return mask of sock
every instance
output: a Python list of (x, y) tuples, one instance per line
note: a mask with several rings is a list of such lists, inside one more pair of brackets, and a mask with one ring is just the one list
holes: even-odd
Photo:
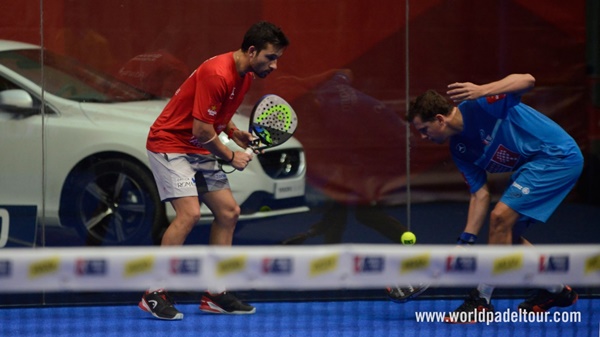
[(554, 294), (561, 292), (564, 288), (564, 284), (559, 284), (561, 285), (556, 285), (547, 287), (546, 290), (547, 290), (551, 293), (556, 293)]
[(162, 287), (152, 287), (154, 288), (149, 288), (147, 289), (149, 293), (153, 293), (152, 292), (164, 290), (164, 288)]
[(477, 288), (477, 289), (479, 292), (480, 297), (485, 299), (489, 305), (490, 301), (491, 303), (491, 298), (494, 288), (495, 287), (490, 285), (484, 284), (479, 284)]
[(207, 292), (211, 295), (218, 295), (226, 291), (225, 287), (216, 287), (214, 288), (208, 289)]

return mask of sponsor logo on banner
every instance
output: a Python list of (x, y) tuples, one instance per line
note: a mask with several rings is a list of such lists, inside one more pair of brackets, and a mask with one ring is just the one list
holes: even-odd
[(7, 260), (0, 260), (0, 278), (4, 277), (8, 277), (11, 276), (12, 270), (12, 266), (11, 261)]
[(430, 253), (419, 255), (406, 259), (401, 262), (400, 269), (401, 274), (413, 272), (417, 270), (425, 269), (429, 267), (430, 263)]
[(338, 268), (339, 254), (336, 254), (328, 256), (312, 260), (310, 264), (310, 276), (313, 277), (317, 276), (334, 271)]
[(293, 270), (293, 262), (291, 258), (264, 258), (262, 261), (262, 272), (265, 274), (291, 274)]
[(364, 273), (380, 273), (384, 271), (385, 261), (383, 257), (379, 256), (354, 256), (354, 269), (355, 273), (359, 274)]
[(29, 272), (28, 274), (29, 278), (37, 278), (56, 273), (58, 272), (60, 264), (60, 257), (52, 257), (46, 259), (40, 260), (33, 262), (29, 265)]
[(585, 274), (596, 272), (600, 271), (600, 255), (596, 255), (586, 259), (585, 264)]
[(124, 268), (124, 277), (132, 277), (151, 272), (154, 268), (155, 258), (154, 256), (147, 256), (145, 257), (138, 258), (126, 262)]
[(174, 258), (170, 260), (170, 270), (171, 274), (190, 275), (198, 275), (200, 272), (200, 266), (201, 264), (199, 259), (192, 258), (182, 259)]
[(474, 273), (477, 269), (477, 260), (475, 256), (448, 256), (446, 260), (446, 272), (470, 273)]
[(81, 276), (85, 275), (94, 276), (105, 275), (107, 272), (107, 266), (108, 264), (106, 260), (102, 259), (87, 260), (83, 259), (77, 259), (75, 265), (75, 271), (76, 275), (80, 275)]
[(561, 272), (565, 273), (569, 271), (569, 257), (566, 255), (555, 256), (553, 255), (548, 256), (544, 255), (541, 255), (539, 261), (539, 270), (541, 273), (556, 272)]
[(513, 254), (498, 258), (494, 260), (492, 273), (495, 275), (504, 273), (518, 270), (523, 267), (523, 253), (516, 253), (518, 254)]
[(222, 260), (218, 262), (216, 268), (217, 268), (216, 273), (219, 277), (225, 276), (230, 274), (239, 272), (244, 270), (246, 267), (247, 256), (239, 256), (226, 259)]

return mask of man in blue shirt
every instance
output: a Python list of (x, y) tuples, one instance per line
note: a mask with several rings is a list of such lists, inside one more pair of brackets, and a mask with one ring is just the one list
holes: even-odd
[[(490, 213), (489, 224), (489, 244), (531, 244), (521, 236), (530, 223), (537, 221), (545, 222), (575, 185), (583, 169), (583, 158), (578, 146), (571, 136), (552, 120), (520, 101), (521, 95), (533, 87), (536, 79), (529, 74), (512, 74), (498, 81), (480, 85), (467, 82), (449, 84), (447, 93), (454, 102), (460, 104), (455, 106), (437, 92), (431, 90), (416, 98), (409, 110), (408, 119), (423, 137), (441, 145), (448, 140), (452, 157), (469, 187), (471, 194), (466, 226), (458, 240), (458, 244), (473, 244), (489, 212), (490, 195), (487, 183), (487, 173), (513, 172), (508, 187)], [(558, 285), (537, 291), (536, 295), (520, 304), (519, 309), (528, 311), (541, 312), (556, 306), (565, 307), (577, 302), (578, 294), (567, 285)], [(456, 312), (494, 311), (490, 300), (494, 286), (482, 284), (472, 291)], [(474, 323), (474, 321), (454, 321), (448, 316), (445, 321), (451, 323)], [(458, 315), (468, 317), (473, 315)]]

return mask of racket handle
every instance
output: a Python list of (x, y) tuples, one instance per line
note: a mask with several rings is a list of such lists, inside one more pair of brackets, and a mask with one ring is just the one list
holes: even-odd
[(249, 148), (246, 148), (245, 153), (250, 155), (254, 153), (253, 149), (251, 147), (247, 147)]

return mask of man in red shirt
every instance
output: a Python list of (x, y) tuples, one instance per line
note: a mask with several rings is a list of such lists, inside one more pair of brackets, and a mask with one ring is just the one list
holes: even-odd
[[(233, 197), (227, 177), (217, 166), (217, 156), (239, 170), (243, 170), (254, 155), (240, 151), (232, 151), (219, 140), (218, 133), (225, 132), (239, 147), (246, 148), (252, 139), (251, 133), (237, 129), (231, 119), (243, 100), (255, 77), (264, 78), (277, 68), (277, 62), (289, 44), (288, 40), (279, 27), (265, 21), (254, 24), (246, 33), (240, 49), (210, 58), (197, 68), (176, 92), (150, 129), (147, 141), (147, 147), (150, 163), (162, 201), (170, 201), (176, 212), (176, 216), (165, 232), (161, 242), (162, 246), (181, 245), (200, 218), (200, 201), (206, 204), (214, 214), (209, 243), (213, 245), (231, 245), (234, 231), (240, 211), (239, 206)], [(237, 299), (234, 295), (222, 289), (209, 289), (202, 297), (200, 309), (205, 312), (236, 314), (250, 314), (256, 312), (254, 307)], [(183, 314), (176, 309), (166, 291), (162, 288), (148, 289), (139, 304), (141, 309), (160, 319), (173, 320), (183, 319)]]

